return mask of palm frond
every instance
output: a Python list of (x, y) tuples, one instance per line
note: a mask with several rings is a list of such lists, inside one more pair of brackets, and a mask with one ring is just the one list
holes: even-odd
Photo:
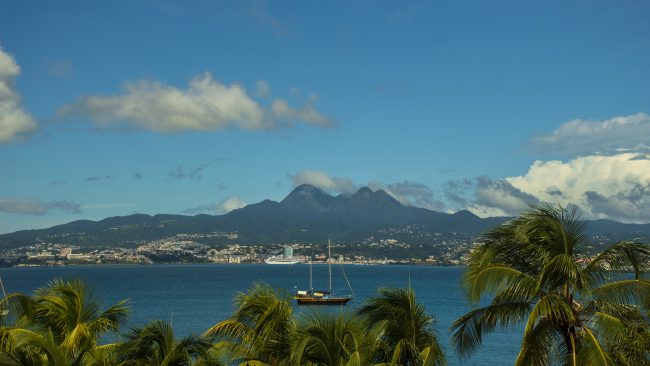
[(120, 326), (125, 323), (131, 308), (127, 305), (129, 300), (123, 300), (107, 309), (90, 322), (90, 326), (91, 332), (98, 334), (118, 330)]
[(548, 294), (541, 298), (533, 308), (529, 315), (524, 332), (524, 337), (534, 327), (536, 323), (542, 319), (549, 320), (555, 324), (571, 324), (575, 323), (575, 315), (572, 308), (567, 303), (565, 299), (555, 294)]
[(66, 356), (57, 346), (52, 333), (48, 333), (47, 336), (25, 329), (14, 329), (10, 332), (14, 340), (14, 347), (17, 349), (28, 347), (34, 347), (43, 351), (50, 366), (69, 366), (70, 362)]
[(482, 295), (487, 292), (497, 293), (503, 290), (507, 287), (520, 287), (519, 282), (537, 283), (534, 278), (514, 268), (499, 264), (489, 264), (483, 267), (469, 269), (463, 279), (464, 285), (468, 290), (470, 302), (475, 302), (479, 301)]
[(249, 328), (241, 322), (235, 320), (229, 319), (220, 322), (208, 329), (204, 334), (205, 336), (213, 338), (226, 339), (230, 340), (243, 342), (247, 337), (253, 330)]
[[(392, 355), (392, 362), (396, 362), (396, 355), (400, 353), (399, 362), (404, 363), (414, 363), (421, 358), (420, 354), (423, 349), (437, 350), (441, 349), (435, 333), (432, 328), (435, 319), (427, 313), (423, 305), (417, 303), (414, 291), (410, 289), (395, 289), (383, 288), (378, 290), (379, 296), (368, 299), (364, 305), (356, 313), (367, 319), (369, 326), (381, 330), (382, 343), (386, 345)], [(437, 357), (443, 353), (433, 352), (432, 357), (428, 358), (433, 362), (444, 362), (444, 354), (441, 359)]]
[(452, 335), (452, 341), (456, 348), (457, 353), (464, 357), (468, 356), (476, 350), (482, 343), (483, 334), (492, 331), (498, 326), (505, 326), (519, 322), (525, 319), (525, 315), (530, 311), (531, 305), (529, 302), (513, 302), (493, 303), (488, 306), (471, 311), (453, 322), (451, 327)]
[(609, 365), (611, 359), (606, 350), (600, 343), (592, 331), (588, 327), (584, 326), (577, 334), (579, 338), (580, 346), (577, 353), (577, 359), (580, 366), (597, 366), (601, 365), (605, 366)]
[(650, 301), (650, 280), (642, 279), (635, 279), (631, 280), (622, 280), (602, 285), (594, 289), (590, 292), (590, 296), (594, 301), (621, 304), (626, 304), (641, 305), (649, 301)]
[(545, 265), (540, 275), (539, 282), (540, 289), (551, 291), (567, 286), (579, 291), (588, 286), (588, 283), (584, 277), (581, 270), (575, 260), (571, 255), (561, 253), (552, 257)]
[(526, 299), (531, 300), (540, 295), (539, 285), (535, 278), (516, 269), (499, 264), (492, 264), (478, 270), (469, 269), (463, 280), (465, 288), (468, 289), (470, 302), (478, 302), (483, 294), (487, 292), (495, 293), (499, 301), (523, 301)]
[(553, 364), (553, 350), (560, 337), (553, 322), (548, 319), (543, 319), (539, 321), (524, 335), (521, 347), (515, 363), (516, 366), (545, 366)]
[(274, 289), (264, 283), (258, 283), (246, 292), (239, 293), (236, 297), (236, 304), (237, 308), (231, 319), (220, 322), (206, 331), (205, 335), (214, 339), (224, 341), (230, 349), (231, 355), (241, 361), (254, 360), (269, 363), (273, 363), (289, 359), (291, 346), (290, 342), (292, 333), (296, 327), (290, 295), (286, 291)]
[(296, 365), (306, 363), (334, 365), (355, 364), (355, 363), (364, 364), (374, 355), (374, 341), (367, 336), (366, 325), (362, 319), (350, 313), (333, 314), (323, 313), (315, 313), (302, 316), (295, 333), (292, 364)]
[(592, 275), (602, 277), (609, 271), (631, 271), (635, 274), (635, 279), (639, 279), (642, 274), (650, 271), (650, 248), (647, 244), (643, 244), (626, 241), (622, 241), (615, 244), (595, 257), (586, 267), (586, 271)]
[(589, 326), (597, 332), (607, 338), (609, 342), (618, 343), (624, 338), (626, 331), (626, 324), (624, 320), (607, 313), (597, 312), (589, 319)]

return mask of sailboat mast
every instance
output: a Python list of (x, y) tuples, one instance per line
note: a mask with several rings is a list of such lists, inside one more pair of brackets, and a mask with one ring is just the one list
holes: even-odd
[(332, 287), (331, 266), (331, 243), (329, 237), (328, 239), (328, 264), (329, 282), (329, 291), (331, 295)]
[(2, 281), (1, 277), (0, 279), (0, 287), (2, 291), (3, 299), (7, 298), (6, 297), (6, 295), (4, 287)]
[(2, 282), (2, 278), (0, 276), (0, 286), (2, 289), (2, 299), (8, 298), (7, 297), (7, 293), (5, 291), (5, 286)]
[(310, 260), (309, 265), (309, 289), (310, 291), (313, 290), (312, 277), (312, 264)]

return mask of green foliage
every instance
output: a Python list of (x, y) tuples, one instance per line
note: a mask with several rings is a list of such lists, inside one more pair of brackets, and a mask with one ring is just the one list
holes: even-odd
[(124, 300), (101, 312), (99, 303), (80, 281), (53, 280), (45, 287), (36, 290), (33, 296), (18, 294), (10, 295), (2, 301), (9, 304), (10, 312), (3, 320), (1, 353), (0, 357), (17, 363), (32, 364), (65, 365), (86, 365), (92, 352), (97, 348), (97, 341), (102, 334), (118, 330), (129, 312)]
[(294, 365), (307, 364), (330, 365), (367, 365), (375, 352), (376, 340), (371, 333), (367, 333), (363, 319), (347, 312), (341, 312), (340, 314), (324, 313), (316, 313), (305, 316), (301, 319), (294, 335), (293, 346), (291, 358)]
[(470, 301), (476, 304), (486, 293), (494, 296), (488, 306), (475, 309), (454, 322), (452, 339), (460, 356), (468, 356), (481, 345), (483, 335), (499, 327), (522, 322), (526, 323), (517, 365), (549, 365), (559, 363), (578, 365), (642, 364), (648, 361), (647, 341), (649, 324), (647, 317), (647, 305), (650, 301), (650, 282), (644, 276), (650, 267), (650, 250), (647, 245), (629, 242), (620, 242), (588, 261), (578, 255), (585, 244), (584, 224), (577, 210), (547, 205), (533, 208), (484, 234), (483, 244), (473, 252), (471, 261), (463, 281)]
[(188, 366), (207, 355), (211, 345), (207, 338), (194, 335), (190, 335), (179, 340), (175, 339), (172, 326), (165, 321), (155, 320), (141, 328), (133, 328), (130, 333), (126, 335), (124, 343), (117, 347), (118, 360), (121, 361), (120, 365), (129, 366), (145, 365), (158, 366)]
[(54, 280), (31, 296), (13, 294), (2, 300), (2, 304), (8, 304), (11, 311), (9, 315), (2, 318), (0, 329), (0, 365), (44, 366), (220, 366), (237, 364), (253, 366), (274, 365), (309, 365), (354, 366), (377, 364), (410, 365), (445, 365), (445, 358), (434, 334), (430, 328), (433, 320), (415, 300), (412, 290), (384, 289), (357, 312), (314, 313), (296, 318), (293, 311), (291, 294), (257, 283), (247, 292), (238, 294), (236, 301), (237, 308), (232, 317), (213, 326), (202, 335), (191, 335), (177, 340), (171, 324), (158, 320), (129, 330), (118, 343), (98, 345), (99, 338), (108, 332), (117, 331), (126, 318), (127, 309), (124, 301), (102, 311), (91, 292), (79, 281)]
[(246, 293), (239, 293), (236, 298), (237, 309), (231, 318), (221, 322), (210, 328), (205, 335), (221, 343), (219, 344), (230, 352), (230, 358), (242, 363), (259, 362), (270, 365), (275, 365), (289, 358), (291, 346), (291, 336), (295, 330), (296, 325), (291, 304), (292, 298), (287, 292), (276, 290), (265, 284), (256, 284)]
[(424, 306), (416, 302), (415, 293), (410, 289), (390, 289), (384, 288), (379, 290), (379, 296), (369, 299), (366, 304), (359, 309), (357, 313), (367, 319), (370, 326), (376, 328), (380, 335), (381, 340), (384, 346), (381, 361), (393, 364), (414, 365), (446, 365), (446, 359), (435, 334), (431, 328), (435, 319), (426, 313)]

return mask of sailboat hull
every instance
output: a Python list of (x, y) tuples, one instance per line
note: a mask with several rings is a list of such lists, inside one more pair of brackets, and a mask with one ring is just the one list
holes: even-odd
[(350, 301), (353, 298), (347, 297), (324, 298), (304, 297), (294, 297), (298, 305), (343, 305)]

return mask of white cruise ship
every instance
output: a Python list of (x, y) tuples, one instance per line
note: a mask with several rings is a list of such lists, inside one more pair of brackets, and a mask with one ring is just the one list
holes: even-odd
[(273, 256), (266, 259), (265, 263), (269, 264), (290, 265), (296, 264), (301, 262), (301, 261), (293, 257), (293, 248), (289, 246), (283, 246), (283, 256)]

